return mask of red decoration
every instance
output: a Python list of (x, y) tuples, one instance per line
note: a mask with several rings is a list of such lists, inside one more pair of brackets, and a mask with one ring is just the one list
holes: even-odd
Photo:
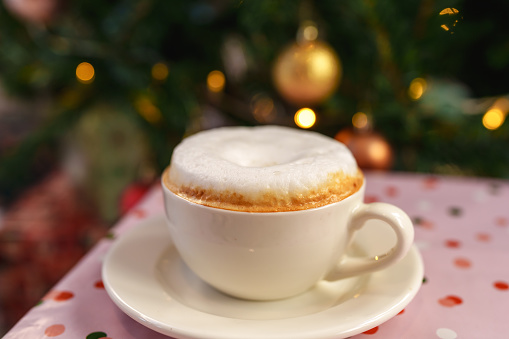
[(438, 301), (442, 306), (451, 307), (453, 307), (462, 304), (463, 302), (462, 298), (452, 295), (450, 295), (443, 298)]
[(122, 214), (124, 214), (137, 204), (141, 199), (147, 192), (151, 186), (149, 184), (139, 183), (134, 183), (126, 188), (121, 197), (120, 204), (120, 210)]
[(387, 170), (392, 167), (393, 159), (393, 151), (390, 145), (382, 135), (376, 132), (355, 130), (347, 128), (342, 130), (335, 135), (335, 139), (346, 145), (350, 150), (356, 159), (359, 167), (366, 169)]

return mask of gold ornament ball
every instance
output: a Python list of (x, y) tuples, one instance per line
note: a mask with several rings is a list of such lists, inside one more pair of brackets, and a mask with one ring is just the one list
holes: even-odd
[(347, 128), (340, 131), (335, 135), (335, 139), (341, 142), (347, 146), (355, 157), (359, 167), (364, 169), (387, 170), (392, 167), (394, 155), (391, 146), (383, 136), (378, 133), (369, 131), (369, 132), (358, 131)]
[(274, 84), (279, 93), (288, 101), (297, 105), (306, 105), (319, 103), (323, 101), (332, 94), (338, 85), (342, 74), (342, 66), (339, 58), (332, 48), (326, 43), (318, 41), (309, 41), (301, 43), (295, 43), (284, 49), (278, 57), (273, 68), (273, 78)]

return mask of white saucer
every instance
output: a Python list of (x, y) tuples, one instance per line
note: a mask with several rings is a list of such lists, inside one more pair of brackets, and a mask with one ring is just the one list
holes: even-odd
[[(210, 287), (194, 275), (181, 260), (171, 240), (164, 216), (145, 220), (115, 241), (104, 261), (102, 272), (104, 285), (110, 297), (121, 310), (138, 322), (158, 332), (180, 339), (259, 339), (263, 338), (286, 339), (308, 339), (345, 338), (366, 331), (386, 321), (396, 315), (413, 299), (421, 284), (423, 276), (423, 263), (415, 245), (403, 260), (380, 272), (334, 282), (321, 282), (308, 292), (289, 299), (266, 302), (246, 301), (227, 296)], [(367, 230), (356, 235), (355, 241), (357, 248), (364, 252), (383, 253), (383, 248), (391, 247), (392, 238), (382, 232), (375, 237), (366, 235), (371, 231)]]

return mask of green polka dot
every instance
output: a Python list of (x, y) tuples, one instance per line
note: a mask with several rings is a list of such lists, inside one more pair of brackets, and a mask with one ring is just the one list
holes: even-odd
[(461, 208), (457, 207), (452, 207), (449, 209), (449, 213), (453, 216), (459, 216), (463, 213), (462, 212)]
[(422, 283), (425, 284), (423, 283), (427, 283), (427, 278), (425, 277), (423, 277)]
[(110, 232), (106, 234), (106, 238), (109, 239), (115, 239), (115, 234), (112, 232)]
[(102, 338), (107, 337), (107, 334), (103, 332), (93, 332), (86, 336), (86, 339), (98, 339)]
[(423, 220), (421, 217), (414, 217), (413, 219), (413, 223), (414, 225), (418, 225), (422, 224)]

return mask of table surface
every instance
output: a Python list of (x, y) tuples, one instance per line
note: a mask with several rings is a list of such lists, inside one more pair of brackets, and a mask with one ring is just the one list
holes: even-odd
[[(509, 338), (509, 181), (473, 178), (441, 177), (402, 173), (367, 173), (366, 202), (382, 201), (397, 205), (407, 212), (414, 222), (415, 230), (415, 242), (423, 257), (425, 268), (423, 284), (413, 301), (400, 313), (385, 323), (352, 338), (440, 338), (444, 339), (465, 338)], [(136, 338), (169, 338), (147, 328), (125, 315), (109, 298), (101, 280), (101, 268), (102, 260), (110, 247), (125, 232), (149, 217), (163, 214), (162, 190), (157, 186), (112, 229), (110, 235), (101, 241), (35, 306), (7, 333), (4, 339), (43, 338), (49, 337), (94, 339), (99, 338), (123, 339)]]

